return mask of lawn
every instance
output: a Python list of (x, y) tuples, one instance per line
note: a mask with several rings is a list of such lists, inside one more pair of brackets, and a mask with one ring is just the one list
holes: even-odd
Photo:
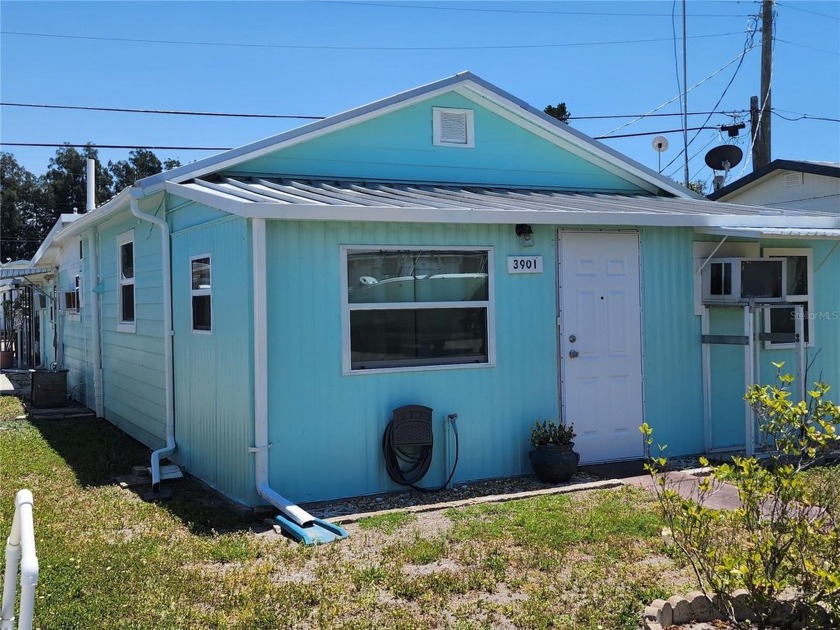
[(32, 489), (40, 570), (36, 599), (37, 628), (263, 628), (296, 627), (351, 628), (506, 627), (626, 630), (638, 628), (641, 611), (649, 601), (689, 589), (689, 575), (663, 546), (654, 499), (644, 492), (627, 488), (558, 495), (417, 514), (399, 513), (373, 517), (348, 526), (351, 538), (334, 544), (307, 548), (290, 542), (259, 521), (235, 512), (189, 479), (165, 483), (175, 491), (172, 501), (146, 504), (135, 491), (120, 488), (111, 479), (129, 473), (132, 465), (148, 463), (148, 450), (103, 421), (16, 421), (22, 410), (14, 397), (0, 397), (0, 537), (7, 537), (17, 489)]

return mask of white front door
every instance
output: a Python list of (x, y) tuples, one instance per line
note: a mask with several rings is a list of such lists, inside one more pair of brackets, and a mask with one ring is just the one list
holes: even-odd
[(581, 463), (638, 458), (643, 456), (643, 440), (638, 428), (643, 422), (639, 253), (638, 233), (566, 232), (560, 234), (560, 278), (561, 389), (563, 416), (567, 423), (574, 423), (576, 433), (575, 448), (581, 455)]

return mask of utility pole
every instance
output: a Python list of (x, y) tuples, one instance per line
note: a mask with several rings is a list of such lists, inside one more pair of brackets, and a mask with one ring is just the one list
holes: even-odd
[(762, 0), (762, 47), (761, 70), (761, 98), (752, 97), (750, 105), (751, 115), (751, 131), (754, 139), (752, 153), (754, 171), (770, 163), (771, 159), (771, 91), (772, 57), (773, 35), (774, 0)]
[(684, 170), (685, 186), (688, 187), (690, 182), (689, 169), (688, 142), (688, 137), (687, 126), (688, 122), (687, 85), (687, 42), (686, 19), (686, 0), (683, 0), (682, 5), (683, 14), (682, 18), (683, 36), (683, 128), (684, 150)]

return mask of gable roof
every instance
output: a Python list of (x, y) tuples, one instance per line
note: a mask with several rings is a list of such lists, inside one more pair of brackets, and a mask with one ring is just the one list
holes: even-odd
[(193, 163), (140, 180), (135, 185), (145, 194), (152, 194), (165, 188), (166, 182), (181, 183), (195, 178), (217, 173), (283, 148), (341, 129), (449, 91), (457, 90), (486, 99), (494, 105), (522, 117), (541, 131), (586, 156), (589, 160), (608, 164), (625, 177), (641, 183), (652, 193), (683, 198), (702, 198), (694, 192), (546, 114), (470, 72), (462, 72), (452, 76), (264, 139)]
[(840, 178), (840, 163), (808, 161), (798, 161), (777, 159), (764, 166), (708, 195), (708, 199), (715, 200), (723, 199), (744, 188), (756, 184), (761, 180), (769, 177), (778, 171), (793, 171), (829, 177)]

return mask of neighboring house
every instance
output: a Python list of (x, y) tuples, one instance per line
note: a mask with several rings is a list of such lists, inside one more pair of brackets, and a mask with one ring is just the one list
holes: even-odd
[[(165, 457), (246, 506), (264, 503), (271, 486), (297, 502), (393, 491), (380, 448), (392, 409), (413, 403), (432, 407), (436, 444), (426, 486), (442, 484), (451, 466), (453, 439), (444, 422), (450, 413), (459, 414), (460, 460), (455, 482), (527, 474), (530, 429), (536, 419), (559, 418), (574, 423), (582, 463), (637, 458), (644, 452), (638, 425), (647, 420), (673, 455), (746, 445), (748, 429), (742, 397), (751, 357), (758, 356), (762, 381), (772, 379), (772, 361), (794, 361), (790, 344), (708, 348), (700, 334), (743, 335), (744, 307), (704, 308), (700, 267), (708, 256), (786, 256), (811, 313), (840, 311), (839, 215), (710, 202), (469, 73), (463, 73), (144, 180), (49, 236), (31, 264), (57, 266), (60, 273), (42, 286), (61, 295), (61, 347), (75, 397), (155, 451), (152, 467)], [(807, 350), (812, 373), (840, 387), (840, 323), (820, 318), (811, 324)], [(778, 237), (776, 229), (807, 230)]]
[(707, 196), (712, 200), (772, 207), (806, 209), (840, 213), (840, 163), (782, 160), (774, 160), (765, 166), (721, 188)]

